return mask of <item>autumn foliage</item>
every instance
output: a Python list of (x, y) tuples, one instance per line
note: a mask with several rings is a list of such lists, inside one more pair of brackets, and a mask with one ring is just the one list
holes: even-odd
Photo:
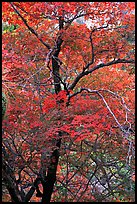
[(135, 6), (134, 2), (19, 2), (2, 2), (2, 11), (3, 30), (2, 39), (2, 90), (7, 98), (6, 114), (2, 123), (3, 152), (3, 201), (24, 202), (33, 201), (52, 202), (81, 202), (126, 201), (130, 202), (134, 201), (134, 175), (135, 167), (134, 160), (135, 154), (134, 131), (134, 101), (135, 97), (134, 88), (134, 42), (135, 20), (134, 12)]

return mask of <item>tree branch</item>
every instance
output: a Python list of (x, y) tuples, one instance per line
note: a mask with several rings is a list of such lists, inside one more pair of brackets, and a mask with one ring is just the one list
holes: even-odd
[[(98, 65), (97, 65), (91, 69), (87, 70), (88, 71), (83, 71), (75, 78), (73, 82), (69, 87), (68, 89), (69, 89), (73, 90), (76, 85), (83, 76), (90, 74), (94, 71), (101, 68), (115, 64), (122, 63), (132, 63), (136, 62), (132, 59), (127, 60), (125, 59), (119, 59), (115, 60), (114, 58), (114, 60), (107, 63), (102, 63)], [(91, 63), (92, 61), (88, 63), (83, 69), (84, 70), (88, 69), (89, 67), (92, 63)]]
[(22, 20), (27, 27), (31, 32), (32, 33), (38, 38), (43, 45), (47, 47), (48, 50), (50, 50), (50, 48), (51, 48), (49, 44), (45, 43), (39, 36), (37, 32), (31, 27), (29, 26), (26, 20), (25, 18), (24, 20), (24, 18), (16, 8), (12, 2), (9, 2), (14, 10)]
[[(129, 131), (127, 130), (121, 125), (113, 112), (107, 102), (103, 96), (100, 92), (101, 91), (103, 91), (102, 88), (101, 90), (93, 90), (86, 88), (81, 88), (79, 91), (71, 95), (69, 95), (68, 100), (68, 104), (70, 100), (70, 99), (75, 96), (84, 91), (87, 91), (89, 93), (95, 93), (102, 99), (108, 110), (114, 119), (121, 131), (125, 134), (126, 137), (126, 139), (129, 134)], [(115, 93), (108, 90), (109, 91), (108, 92), (116, 96), (117, 97), (121, 98), (123, 107), (124, 107), (126, 111), (130, 111), (127, 107), (123, 98), (119, 96), (117, 95), (119, 94), (115, 94)], [(107, 91), (107, 90), (104, 90), (105, 91)], [(126, 119), (127, 121), (127, 118)]]
[[(91, 48), (92, 58), (90, 64), (90, 65), (94, 63), (94, 48), (92, 38), (92, 33), (94, 32), (91, 32), (90, 37)], [(87, 69), (86, 65), (83, 69), (83, 72)]]
[(40, 191), (38, 185), (40, 180), (41, 182), (41, 179), (40, 178), (36, 178), (34, 182), (34, 184), (26, 195), (25, 198), (25, 202), (28, 202), (31, 198), (33, 195), (36, 189), (37, 193), (36, 196), (38, 197), (42, 197), (42, 193)]
[(11, 197), (12, 202), (22, 202), (22, 199), (18, 188), (16, 184), (16, 180), (13, 172), (7, 162), (3, 160), (2, 170), (3, 176), (3, 180), (9, 193)]

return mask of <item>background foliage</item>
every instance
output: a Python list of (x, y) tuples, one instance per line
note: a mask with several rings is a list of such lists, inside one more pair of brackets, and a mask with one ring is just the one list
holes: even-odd
[[(2, 2), (2, 11), (3, 30), (2, 39), (2, 90), (4, 98), (2, 94), (2, 115), (6, 112), (2, 123), (3, 139), (2, 143), (3, 171), (3, 201), (37, 201), (41, 201), (66, 202), (100, 202), (107, 201), (111, 202), (118, 201), (130, 202), (134, 201), (135, 187), (135, 170), (134, 115), (134, 78), (134, 55), (135, 19), (134, 12), (135, 6), (134, 2), (16, 2)], [(6, 99), (8, 102), (6, 108)]]

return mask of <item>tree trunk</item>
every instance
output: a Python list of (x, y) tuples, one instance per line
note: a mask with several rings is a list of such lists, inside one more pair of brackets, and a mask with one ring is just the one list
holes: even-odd
[(58, 60), (57, 61), (58, 53), (56, 56), (55, 54), (52, 58), (52, 65), (53, 73), (54, 85), (55, 93), (58, 94), (61, 90), (60, 79), (59, 68), (60, 68)]
[[(61, 145), (61, 141), (62, 133), (60, 132), (58, 132), (58, 134), (60, 138), (58, 139), (56, 145), (57, 147), (58, 148), (53, 151), (51, 156), (50, 159), (50, 163), (47, 171), (47, 175), (45, 177), (44, 181), (42, 181), (43, 189), (42, 202), (50, 202), (51, 198), (51, 196), (53, 192), (54, 183), (56, 182), (56, 174), (58, 162), (59, 156), (59, 149)], [(61, 35), (61, 33), (58, 37), (56, 45), (56, 49), (52, 57), (52, 67), (53, 75), (54, 85), (55, 93), (57, 94), (61, 91), (60, 76), (59, 69), (60, 71), (60, 62), (58, 58), (59, 53), (61, 48), (61, 46), (63, 42)], [(63, 29), (63, 25), (64, 21), (63, 18), (60, 17), (59, 20), (59, 30)]]
[(12, 202), (17, 202), (15, 203), (22, 202), (22, 199), (15, 180), (16, 180), (14, 176), (14, 174), (10, 169), (8, 165), (7, 165), (5, 161), (3, 161), (2, 169), (3, 179), (3, 180), (8, 191), (11, 197)]
[[(51, 156), (50, 162), (51, 160), (47, 173), (47, 177), (46, 175), (45, 181), (42, 181), (43, 187), (43, 191), (42, 202), (50, 202), (51, 198), (51, 196), (53, 192), (54, 183), (56, 182), (56, 174), (58, 162), (59, 156), (59, 152), (58, 148), (59, 149), (61, 145), (61, 138), (57, 141), (56, 147), (57, 146), (58, 149), (54, 150)], [(62, 135), (60, 131), (59, 134), (60, 138)]]

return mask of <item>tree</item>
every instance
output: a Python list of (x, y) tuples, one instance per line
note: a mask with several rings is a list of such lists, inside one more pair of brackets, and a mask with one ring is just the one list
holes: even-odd
[[(7, 27), (3, 29), (3, 67), (3, 76), (2, 80), (3, 90), (8, 101), (5, 117), (3, 121), (3, 142), (2, 146), (3, 160), (3, 183), (11, 197), (11, 201), (16, 202), (40, 201), (44, 202), (57, 201), (113, 201), (117, 200), (128, 201), (134, 201), (134, 73), (130, 72), (134, 64), (134, 7), (134, 2), (77, 2), (2, 2), (2, 21), (8, 23)], [(85, 23), (79, 24), (78, 19), (82, 17)], [(90, 21), (92, 25), (85, 24)]]

